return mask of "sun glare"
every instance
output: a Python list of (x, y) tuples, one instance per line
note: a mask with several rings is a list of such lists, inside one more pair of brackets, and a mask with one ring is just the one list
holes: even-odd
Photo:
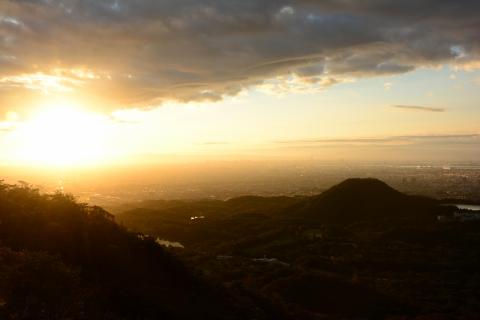
[(104, 159), (106, 155), (103, 141), (105, 135), (106, 125), (103, 117), (88, 112), (70, 102), (60, 102), (41, 107), (39, 112), (30, 120), (24, 123), (18, 130), (20, 143), (16, 153), (17, 160), (24, 163), (38, 165), (61, 166), (78, 166), (94, 164)]

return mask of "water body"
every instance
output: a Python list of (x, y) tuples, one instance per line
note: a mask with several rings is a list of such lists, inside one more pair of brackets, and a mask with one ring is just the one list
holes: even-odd
[(184, 247), (181, 243), (177, 242), (174, 242), (162, 239), (157, 238), (156, 240), (156, 244), (157, 243), (160, 245), (167, 247), (180, 248), (184, 248)]
[(461, 204), (451, 204), (457, 207), (459, 209), (465, 209), (469, 210), (480, 211), (480, 205)]

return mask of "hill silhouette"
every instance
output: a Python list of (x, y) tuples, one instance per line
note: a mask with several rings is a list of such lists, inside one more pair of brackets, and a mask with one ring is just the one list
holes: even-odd
[(285, 214), (303, 218), (315, 219), (328, 223), (336, 223), (345, 224), (354, 223), (360, 221), (374, 221), (412, 219), (412, 218), (422, 220), (433, 218), (432, 212), (437, 208), (437, 201), (428, 198), (416, 196), (409, 196), (402, 193), (389, 186), (385, 182), (372, 178), (352, 178), (344, 181), (332, 187), (319, 195), (308, 198), (301, 202), (285, 210)]
[[(200, 244), (206, 241), (215, 241), (222, 243), (233, 241), (241, 243), (251, 235), (249, 243), (260, 243), (260, 235), (266, 234), (266, 239), (283, 239), (289, 235), (291, 231), (275, 233), (274, 229), (281, 230), (294, 226), (320, 226), (325, 224), (348, 225), (363, 222), (385, 227), (406, 222), (426, 223), (434, 221), (440, 207), (436, 200), (423, 197), (406, 195), (396, 190), (379, 180), (370, 178), (364, 179), (355, 178), (346, 180), (318, 195), (307, 197), (274, 197), (244, 196), (223, 201), (177, 201), (147, 201), (137, 204), (137, 209), (128, 209), (118, 215), (119, 220), (133, 228), (191, 246)], [(191, 220), (192, 216), (201, 216), (203, 219)]]
[(373, 178), (350, 178), (332, 187), (315, 198), (327, 199), (330, 201), (362, 201), (366, 202), (379, 201), (392, 202), (404, 200), (406, 196), (400, 192), (391, 187), (383, 181)]

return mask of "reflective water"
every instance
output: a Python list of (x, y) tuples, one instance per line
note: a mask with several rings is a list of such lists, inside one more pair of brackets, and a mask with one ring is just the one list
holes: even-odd
[(157, 243), (160, 245), (168, 247), (180, 248), (184, 248), (184, 247), (181, 243), (177, 242), (174, 242), (162, 239), (157, 238), (156, 240), (156, 244)]
[(462, 204), (451, 204), (457, 207), (458, 209), (462, 209), (473, 210), (480, 211), (480, 205), (476, 205)]

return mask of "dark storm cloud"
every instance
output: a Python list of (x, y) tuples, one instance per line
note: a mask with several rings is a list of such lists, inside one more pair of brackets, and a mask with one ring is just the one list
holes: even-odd
[(394, 108), (403, 110), (418, 111), (437, 112), (444, 112), (445, 110), (444, 108), (430, 107), (421, 106), (403, 105), (396, 105), (392, 107)]
[(227, 95), (234, 95), (249, 86), (257, 85), (270, 78), (293, 74), (307, 82), (334, 83), (347, 79), (408, 72), (422, 66), (435, 66), (443, 63), (464, 64), (477, 62), (480, 51), (480, 2), (464, 0), (373, 0), (357, 1), (349, 0), (299, 1), (277, 0), (185, 0), (181, 1), (137, 0), (5, 0), (0, 2), (0, 103), (5, 106), (18, 104), (19, 97), (27, 93), (45, 91), (41, 82), (31, 85), (28, 75), (51, 75), (49, 90), (70, 90), (103, 99), (106, 107), (151, 106), (170, 98), (182, 101), (218, 100)]

